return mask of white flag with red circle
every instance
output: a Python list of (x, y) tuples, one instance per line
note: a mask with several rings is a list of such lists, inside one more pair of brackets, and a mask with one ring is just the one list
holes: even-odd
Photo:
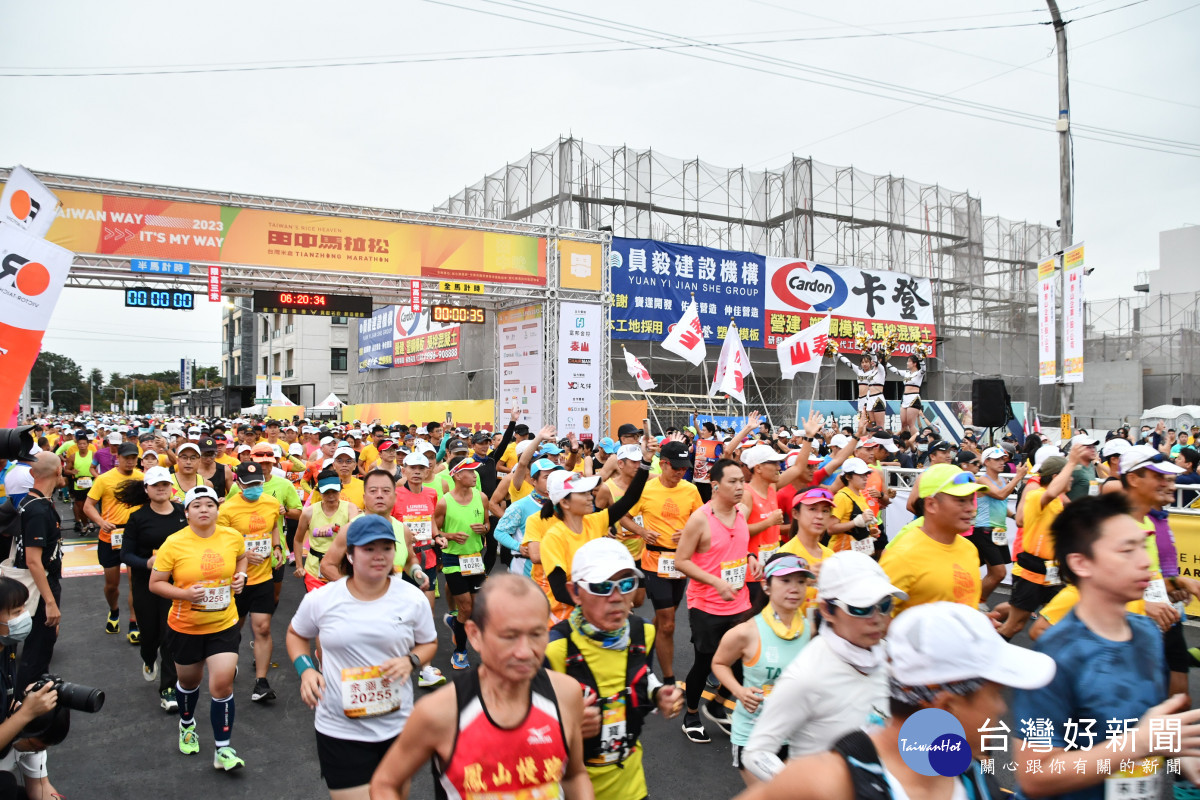
[(17, 165), (12, 170), (0, 199), (0, 223), (14, 225), (37, 237), (44, 237), (49, 230), (60, 208), (60, 203), (57, 197), (48, 189), (26, 168)]

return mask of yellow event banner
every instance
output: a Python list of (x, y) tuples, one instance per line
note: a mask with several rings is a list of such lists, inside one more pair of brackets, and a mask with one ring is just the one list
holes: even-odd
[[(1200, 577), (1200, 515), (1191, 514), (1171, 513), (1169, 517), (1169, 523), (1175, 538), (1180, 574), (1192, 577)], [(1200, 601), (1191, 598), (1187, 607), (1187, 613), (1192, 616), (1200, 616)]]
[(346, 405), (341, 406), (341, 418), (344, 423), (357, 419), (365, 423), (378, 419), (384, 426), (396, 421), (406, 424), (424, 425), (432, 420), (442, 422), (448, 412), (455, 425), (466, 425), (474, 429), (482, 427), (495, 428), (496, 424), (495, 404), (493, 399), (479, 400), (373, 403)]
[(602, 245), (596, 243), (578, 242), (567, 240), (559, 240), (559, 281), (562, 288), (599, 292), (602, 288), (602, 271), (603, 250)]
[(546, 284), (546, 239), (537, 237), (409, 223), (318, 216), (307, 214), (74, 191), (58, 191), (63, 208), (45, 238), (78, 254), (112, 255), (195, 263), (218, 262), (289, 269), (366, 273), (456, 281), (474, 281), (541, 286)]

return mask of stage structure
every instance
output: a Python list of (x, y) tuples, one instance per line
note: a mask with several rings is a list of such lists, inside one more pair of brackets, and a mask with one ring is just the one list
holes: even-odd
[[(1023, 400), (1045, 412), (1057, 411), (1054, 388), (1040, 392), (1037, 382), (1036, 264), (1059, 248), (1057, 228), (983, 215), (982, 200), (967, 193), (891, 175), (874, 175), (852, 167), (835, 167), (795, 156), (776, 168), (721, 168), (696, 159), (671, 158), (649, 149), (599, 145), (562, 137), (457, 192), (435, 207), (438, 213), (610, 232), (613, 236), (699, 246), (872, 270), (891, 270), (932, 281), (938, 357), (929, 365), (925, 396), (948, 401), (969, 401), (972, 378), (983, 376), (1004, 377), (1013, 400)], [(705, 402), (703, 376), (652, 342), (620, 342), (641, 359), (659, 384), (655, 404), (676, 409), (675, 422)], [(750, 348), (749, 353), (774, 418), (791, 419), (798, 400), (809, 398), (812, 380), (781, 381), (773, 352)], [(819, 394), (826, 400), (849, 399), (852, 386), (848, 370), (823, 369)], [(632, 379), (619, 369), (614, 372), (614, 397), (641, 397)], [(897, 397), (900, 387), (889, 375), (888, 398)]]

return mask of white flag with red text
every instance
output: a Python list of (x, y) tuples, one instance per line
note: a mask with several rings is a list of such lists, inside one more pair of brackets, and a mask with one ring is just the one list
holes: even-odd
[(636, 356), (626, 350), (624, 352), (628, 374), (635, 379), (639, 387), (643, 391), (648, 391), (655, 388), (656, 385), (652, 379), (648, 371)]
[(58, 212), (60, 205), (58, 198), (29, 171), (18, 164), (13, 168), (0, 197), (0, 222), (13, 225), (36, 237), (44, 237), (48, 231)]
[(782, 377), (786, 379), (793, 379), (798, 372), (817, 373), (823, 364), (824, 353), (828, 340), (831, 318), (827, 316), (821, 321), (802, 330), (778, 344), (777, 351)]
[(709, 395), (714, 396), (720, 393), (726, 394), (744, 404), (746, 402), (744, 394), (744, 381), (752, 372), (751, 364), (742, 343), (735, 323), (731, 321), (721, 351)]
[(699, 320), (697, 302), (693, 299), (685, 311), (681, 319), (671, 328), (662, 344), (663, 348), (685, 359), (694, 366), (703, 362), (706, 356), (706, 348), (704, 339), (703, 328)]

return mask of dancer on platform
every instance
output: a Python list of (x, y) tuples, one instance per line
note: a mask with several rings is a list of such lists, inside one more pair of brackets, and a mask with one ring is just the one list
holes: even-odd
[(917, 436), (918, 424), (923, 406), (920, 394), (925, 377), (926, 371), (924, 363), (918, 355), (910, 354), (906, 361), (907, 371), (896, 368), (885, 362), (886, 369), (904, 379), (904, 393), (901, 405), (901, 430), (908, 430), (912, 436)]
[(859, 413), (866, 416), (870, 424), (882, 429), (885, 423), (885, 413), (886, 409), (883, 392), (886, 375), (884, 367), (870, 351), (864, 350), (861, 356), (861, 368), (855, 366), (853, 362), (839, 353), (838, 358), (852, 370), (856, 376), (858, 387)]

